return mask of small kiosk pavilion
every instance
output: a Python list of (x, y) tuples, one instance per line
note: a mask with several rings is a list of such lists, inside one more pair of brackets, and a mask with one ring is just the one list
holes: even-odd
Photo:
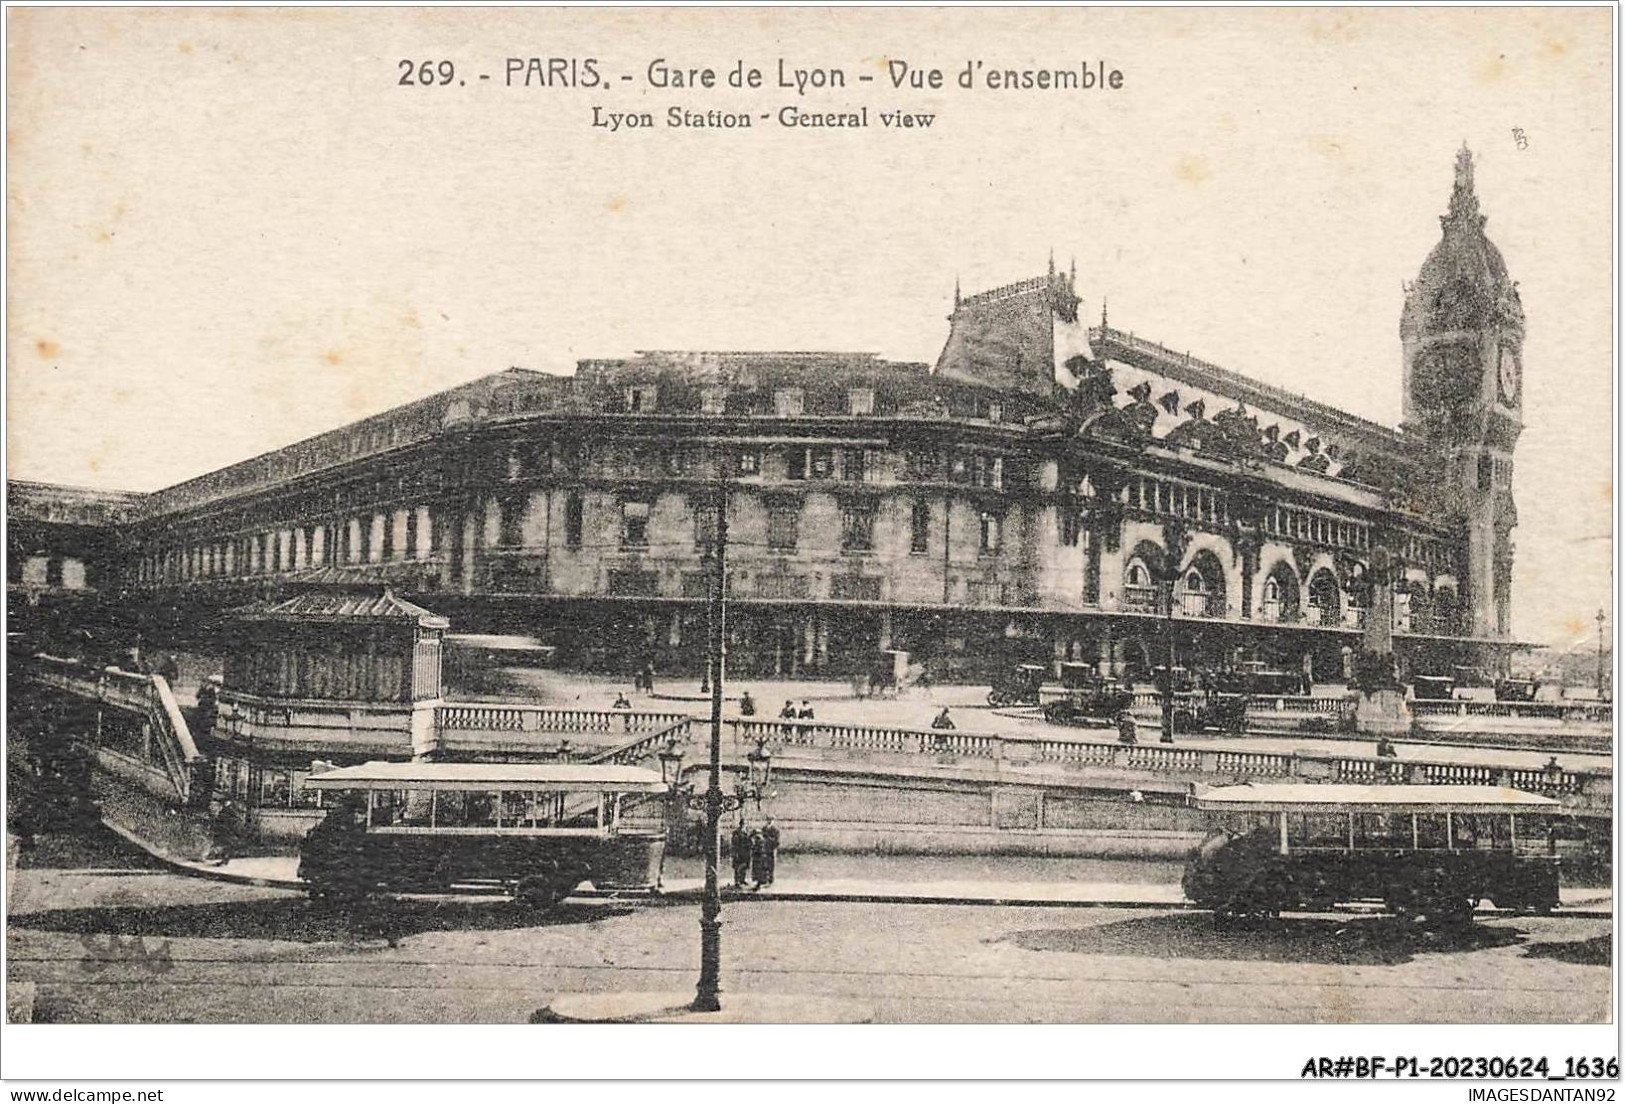
[(236, 805), (241, 828), (263, 841), (301, 838), (317, 815), (315, 794), (304, 789), (304, 779), (320, 764), (349, 764), (372, 760), (407, 760), (429, 755), (436, 741), (436, 708), (441, 702), (442, 641), (448, 619), (401, 599), (375, 581), (364, 583), (330, 573), (293, 595), (240, 608), (232, 616), (217, 718), (207, 744), (215, 760), (215, 799)]
[(225, 665), (216, 735), (226, 742), (304, 753), (314, 757), (404, 759), (425, 753), (433, 744), (435, 707), (441, 703), (442, 638), (449, 624), (447, 619), (395, 596), (387, 587), (315, 587), (282, 599), (250, 606), (235, 612)]

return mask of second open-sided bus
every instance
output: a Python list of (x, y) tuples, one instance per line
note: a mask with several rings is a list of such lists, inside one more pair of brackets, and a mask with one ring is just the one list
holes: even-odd
[(1250, 784), (1210, 789), (1196, 798), (1197, 807), (1215, 814), (1222, 825), (1193, 852), (1183, 880), (1187, 898), (1213, 911), (1219, 923), (1247, 915), (1267, 915), (1289, 910), (1321, 910), (1342, 902), (1377, 900), (1398, 916), (1442, 924), (1470, 922), (1474, 908), (1485, 899), (1502, 908), (1545, 911), (1558, 904), (1557, 860), (1549, 853), (1547, 817), (1561, 808), (1557, 800), (1501, 786)]
[(663, 805), (657, 798), (668, 790), (657, 773), (637, 767), (611, 765), (372, 762), (311, 775), (305, 785), (319, 792), (328, 811), (303, 840), (299, 873), (314, 898), (353, 898), (379, 891), (442, 891), (459, 882), (498, 881), (528, 903), (550, 908), (589, 879), (598, 888), (654, 888), (658, 885), (666, 838)]

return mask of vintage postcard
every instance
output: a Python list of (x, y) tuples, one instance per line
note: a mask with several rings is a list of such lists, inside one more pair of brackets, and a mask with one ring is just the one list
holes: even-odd
[[(62, 1025), (514, 1025), (549, 1047), (568, 1023), (928, 1024), (1211, 1025), (1208, 1066), (1095, 1047), (1072, 1075), (1395, 1079), (1618, 1077), (1613, 944), (1614, 9), (1593, 8), (715, 9), (12, 8), (7, 12), (6, 1005), (9, 1032), (72, 1053)], [(1281, 1042), (1259, 1025), (1388, 1025), (1384, 1050)], [(427, 1069), (385, 1030), (341, 1077)], [(1442, 1047), (1421, 1026), (1519, 1025), (1518, 1043)]]

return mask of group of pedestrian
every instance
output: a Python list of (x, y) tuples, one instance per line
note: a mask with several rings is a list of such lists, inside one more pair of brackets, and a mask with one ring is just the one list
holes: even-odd
[(780, 843), (780, 832), (770, 815), (760, 828), (747, 829), (742, 818), (737, 822), (730, 836), (730, 846), (735, 888), (759, 888), (773, 885), (776, 863), (776, 856)]
[(814, 720), (814, 713), (809, 700), (803, 699), (798, 709), (793, 700), (787, 698), (779, 715), (780, 719)]
[(652, 661), (645, 659), (634, 672), (634, 689), (638, 691), (652, 694), (654, 690), (654, 669)]

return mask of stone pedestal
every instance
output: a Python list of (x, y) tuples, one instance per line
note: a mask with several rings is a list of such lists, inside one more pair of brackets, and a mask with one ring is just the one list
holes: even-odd
[(1410, 734), (1411, 717), (1403, 691), (1392, 689), (1383, 689), (1374, 691), (1361, 692), (1356, 704), (1355, 721), (1357, 731), (1364, 735), (1381, 736), (1400, 736)]

